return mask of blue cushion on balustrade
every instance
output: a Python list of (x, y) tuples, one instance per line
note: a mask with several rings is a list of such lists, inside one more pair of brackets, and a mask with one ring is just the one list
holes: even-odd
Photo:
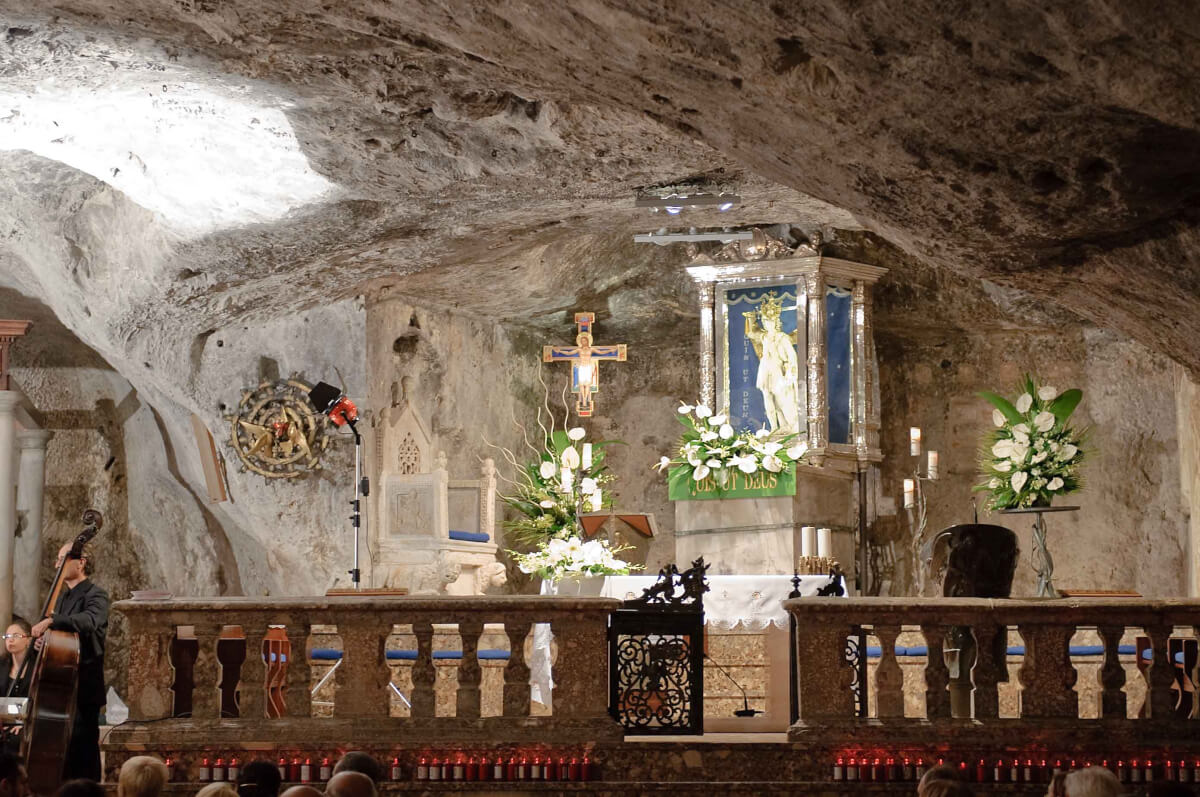
[[(342, 658), (342, 651), (328, 648), (314, 648), (311, 653), (311, 659), (319, 661), (335, 661)], [(500, 649), (480, 649), (477, 656), (481, 660), (507, 660), (510, 656), (509, 651)], [(385, 655), (388, 660), (414, 661), (417, 657), (417, 650), (387, 650)], [(433, 659), (441, 660), (462, 659), (462, 651), (433, 651)]]
[[(1089, 656), (1100, 656), (1104, 654), (1104, 647), (1100, 645), (1076, 645), (1069, 648), (1070, 656), (1084, 657)], [(898, 657), (919, 657), (928, 655), (927, 646), (912, 646), (908, 647), (896, 645), (894, 654)], [(1007, 655), (1014, 656), (1024, 656), (1026, 647), (1019, 645), (1007, 647)], [(1137, 652), (1133, 645), (1119, 645), (1117, 654), (1124, 655), (1133, 655)], [(867, 658), (877, 658), (881, 656), (882, 650), (880, 646), (867, 646)], [(1143, 658), (1150, 661), (1153, 657), (1150, 651), (1143, 651)], [(1183, 654), (1178, 652), (1175, 656), (1176, 663), (1183, 663)]]
[(452, 540), (473, 542), (484, 543), (489, 542), (490, 538), (489, 534), (482, 532), (477, 532), (454, 530), (449, 530), (449, 538)]

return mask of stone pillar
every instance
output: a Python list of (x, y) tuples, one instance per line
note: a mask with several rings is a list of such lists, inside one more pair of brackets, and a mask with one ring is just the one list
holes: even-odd
[(20, 451), (18, 483), (16, 501), (17, 510), (24, 512), (25, 521), (21, 536), (17, 539), (15, 560), (22, 565), (15, 568), (13, 610), (26, 619), (33, 618), (40, 607), (41, 600), (40, 589), (41, 577), (48, 563), (43, 558), (43, 540), (42, 536), (46, 446), (53, 433), (47, 430), (34, 429), (17, 431), (16, 436)]
[(15, 460), (15, 423), (14, 412), (20, 401), (20, 394), (14, 391), (2, 390), (0, 394), (0, 622), (5, 629), (11, 621), (13, 606), (13, 586), (16, 514), (15, 499), (16, 495)]

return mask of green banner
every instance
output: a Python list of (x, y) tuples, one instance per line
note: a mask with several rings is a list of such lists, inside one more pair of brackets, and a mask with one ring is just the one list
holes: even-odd
[(794, 495), (796, 491), (795, 465), (789, 464), (784, 471), (777, 473), (760, 470), (752, 474), (746, 474), (736, 469), (724, 469), (724, 484), (713, 473), (699, 481), (692, 479), (690, 469), (677, 466), (670, 469), (668, 483), (670, 500), (696, 500), (746, 498), (784, 496)]

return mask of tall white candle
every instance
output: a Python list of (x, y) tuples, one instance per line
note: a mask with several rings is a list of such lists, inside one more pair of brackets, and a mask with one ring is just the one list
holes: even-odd
[(939, 456), (938, 452), (934, 450), (929, 450), (927, 456), (927, 466), (928, 478), (931, 480), (937, 480), (939, 477)]
[(817, 556), (826, 558), (831, 557), (831, 529), (827, 528), (819, 528), (817, 532)]
[(904, 508), (908, 509), (915, 507), (915, 483), (913, 479), (905, 479), (903, 483), (904, 501)]
[(590, 502), (592, 512), (600, 512), (603, 506), (602, 493), (601, 488), (597, 487), (595, 491), (592, 493)]
[(916, 457), (920, 455), (921, 451), (921, 429), (917, 427), (910, 427), (910, 455)]
[(561, 476), (560, 480), (562, 489), (565, 492), (571, 492), (573, 485), (573, 471), (564, 465), (561, 470)]
[(586, 471), (591, 469), (592, 463), (592, 443), (584, 443), (582, 447), (582, 456), (581, 463), (582, 469)]
[(801, 552), (802, 556), (809, 557), (816, 555), (817, 545), (817, 531), (816, 527), (810, 526), (804, 526), (801, 530)]

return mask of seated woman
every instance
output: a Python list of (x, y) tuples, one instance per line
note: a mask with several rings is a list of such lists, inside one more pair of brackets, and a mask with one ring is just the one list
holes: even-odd
[[(5, 652), (0, 658), (0, 696), (15, 697), (28, 697), (36, 653), (31, 644), (31, 625), (25, 620), (15, 616), (3, 635)], [(0, 749), (7, 752), (18, 752), (20, 745), (19, 729), (7, 726), (0, 730)]]

